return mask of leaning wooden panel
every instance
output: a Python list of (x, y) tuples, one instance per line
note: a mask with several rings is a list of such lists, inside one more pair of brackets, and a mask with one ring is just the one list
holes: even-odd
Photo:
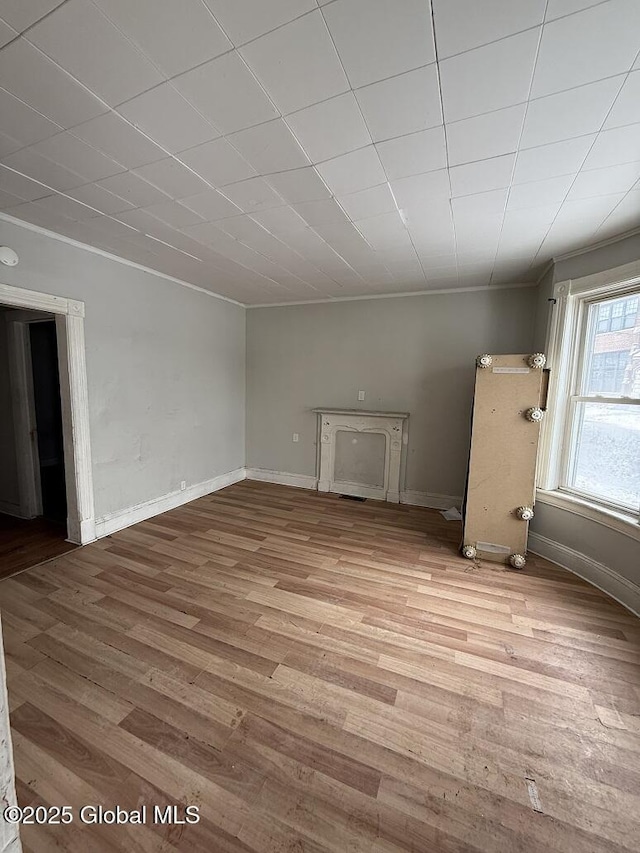
[(542, 413), (540, 408), (543, 378), (544, 355), (507, 355), (479, 356), (477, 362), (471, 447), (464, 516), (463, 554), (471, 558), (477, 555), (485, 559), (511, 563), (517, 568), (523, 568), (527, 540), (528, 524), (534, 502), (536, 460)]

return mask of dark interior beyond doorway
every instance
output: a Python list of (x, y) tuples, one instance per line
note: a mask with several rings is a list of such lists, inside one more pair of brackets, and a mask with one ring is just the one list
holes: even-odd
[(56, 333), (55, 321), (40, 322), (29, 325), (33, 380), (34, 402), (37, 430), (37, 441), (42, 500), (42, 515), (46, 519), (65, 523), (67, 514), (64, 462), (63, 434)]

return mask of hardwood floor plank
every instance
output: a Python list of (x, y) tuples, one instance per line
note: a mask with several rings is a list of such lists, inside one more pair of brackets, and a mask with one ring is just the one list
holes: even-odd
[[(107, 807), (200, 806), (201, 823), (186, 825), (24, 827), (25, 851), (188, 853), (640, 853), (640, 622), (601, 592), (535, 555), (523, 573), (482, 561), (471, 564), (458, 555), (459, 527), (433, 511), (410, 506), (342, 501), (334, 495), (244, 481), (0, 582), (0, 589), (19, 800), (22, 805), (101, 804)], [(535, 780), (543, 812), (533, 811), (526, 779)]]

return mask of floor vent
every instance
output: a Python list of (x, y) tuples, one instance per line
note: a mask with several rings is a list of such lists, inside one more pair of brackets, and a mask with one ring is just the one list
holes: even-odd
[(357, 501), (362, 502), (366, 501), (366, 498), (364, 497), (357, 496), (345, 494), (340, 494), (340, 498), (353, 501)]

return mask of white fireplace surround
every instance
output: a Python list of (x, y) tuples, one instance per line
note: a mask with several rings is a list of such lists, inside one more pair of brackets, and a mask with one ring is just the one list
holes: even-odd
[[(407, 427), (408, 413), (356, 410), (329, 408), (315, 408), (319, 422), (319, 468), (318, 491), (331, 492), (369, 498), (396, 503), (400, 503), (400, 474), (402, 450), (407, 441)], [(356, 482), (336, 479), (336, 436), (341, 431), (357, 433), (378, 434), (384, 436), (385, 444), (382, 484)]]

